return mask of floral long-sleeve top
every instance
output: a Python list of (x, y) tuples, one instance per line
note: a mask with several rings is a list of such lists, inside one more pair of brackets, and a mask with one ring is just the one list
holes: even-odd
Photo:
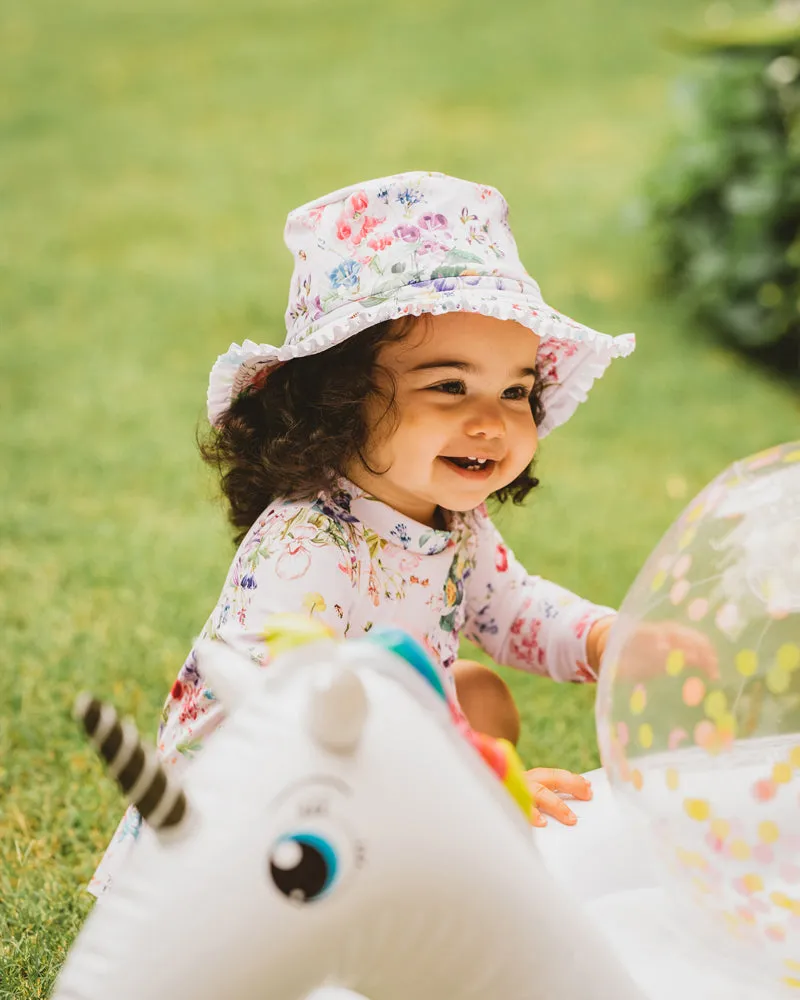
[[(227, 643), (261, 666), (268, 666), (272, 654), (263, 632), (268, 617), (277, 612), (304, 612), (323, 621), (339, 638), (358, 637), (379, 623), (399, 627), (412, 634), (447, 671), (456, 659), (461, 636), (474, 641), (497, 663), (566, 681), (595, 680), (586, 660), (586, 637), (593, 623), (614, 610), (588, 602), (553, 583), (527, 573), (510, 552), (482, 506), (464, 514), (448, 514), (448, 530), (437, 530), (413, 521), (344, 480), (335, 493), (312, 502), (278, 501), (269, 506), (253, 525), (236, 553), (218, 602), (201, 634)], [(191, 651), (164, 705), (159, 733), (159, 751), (167, 763), (176, 764), (194, 753), (223, 718), (223, 709), (203, 683)], [(121, 840), (133, 838), (138, 831), (138, 813), (129, 809), (89, 888), (98, 894), (107, 884)]]

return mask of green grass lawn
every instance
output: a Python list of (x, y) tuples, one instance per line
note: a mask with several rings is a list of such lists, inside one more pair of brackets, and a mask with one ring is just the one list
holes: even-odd
[[(172, 3), (6, 0), (0, 20), (0, 260), (0, 449), (0, 661), (5, 698), (0, 717), (0, 998), (43, 997), (90, 903), (80, 891), (117, 821), (122, 804), (67, 716), (75, 691), (87, 687), (112, 699), (151, 733), (165, 692), (218, 595), (232, 552), (224, 515), (193, 444), (212, 362), (234, 339), (280, 340), (291, 262), (280, 241), (285, 215), (294, 206), (342, 185), (402, 169), (437, 169), (497, 185), (509, 199), (521, 255), (553, 304), (608, 332), (637, 331), (640, 345), (632, 359), (618, 363), (569, 425), (542, 444), (539, 471), (544, 484), (525, 509), (503, 511), (499, 524), (527, 566), (601, 602), (619, 603), (644, 559), (688, 499), (732, 459), (800, 435), (800, 411), (793, 391), (706, 342), (672, 303), (656, 301), (646, 282), (653, 250), (636, 222), (640, 185), (675, 123), (669, 88), (682, 63), (657, 45), (661, 26), (699, 22), (703, 0), (639, 3), (622, 0), (516, 0), (495, 6), (474, 0), (408, 0), (396, 9), (366, 0), (250, 0), (176, 0)], [(523, 706), (525, 760), (585, 769), (596, 765), (591, 691), (505, 673)]]

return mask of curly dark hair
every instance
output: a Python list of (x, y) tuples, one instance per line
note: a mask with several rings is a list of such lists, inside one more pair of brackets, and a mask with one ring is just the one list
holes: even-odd
[[(382, 396), (387, 404), (384, 416), (396, 417), (394, 394), (380, 390), (376, 377), (381, 370), (377, 357), (381, 345), (404, 339), (415, 319), (379, 323), (325, 351), (277, 367), (269, 375), (263, 387), (240, 396), (225, 413), (219, 426), (197, 441), (204, 461), (217, 469), (238, 545), (264, 509), (277, 498), (311, 500), (333, 489), (352, 459), (358, 459), (370, 468), (364, 455), (370, 432), (363, 414), (369, 397)], [(538, 483), (531, 463), (516, 479), (491, 495), (496, 501), (520, 504)], [(545, 384), (538, 371), (529, 403), (537, 426), (545, 416), (541, 398)], [(382, 369), (390, 387), (395, 384), (390, 371)]]

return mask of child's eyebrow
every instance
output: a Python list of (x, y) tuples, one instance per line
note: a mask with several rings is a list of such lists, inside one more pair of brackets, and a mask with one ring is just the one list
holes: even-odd
[[(462, 360), (450, 360), (444, 359), (425, 362), (415, 366), (408, 371), (413, 372), (418, 372), (432, 369), (453, 368), (471, 373), (475, 373), (478, 369), (470, 363)], [(536, 370), (532, 367), (524, 367), (519, 369), (515, 377), (536, 377)]]

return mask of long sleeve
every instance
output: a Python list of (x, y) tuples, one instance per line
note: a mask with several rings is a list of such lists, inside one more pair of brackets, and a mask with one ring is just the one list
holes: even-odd
[(307, 615), (323, 623), (339, 637), (346, 635), (357, 573), (354, 557), (355, 549), (344, 525), (324, 513), (305, 506), (286, 505), (270, 513), (242, 545), (233, 563), (220, 599), (209, 623), (210, 634), (249, 655), (253, 661), (265, 667), (270, 660), (270, 651), (264, 637), (264, 629), (270, 615), (289, 612)]
[[(203, 635), (224, 642), (244, 655), (242, 666), (247, 669), (244, 656), (259, 666), (268, 666), (272, 655), (264, 632), (271, 614), (289, 612), (307, 615), (327, 625), (338, 638), (346, 636), (359, 568), (346, 525), (309, 505), (279, 504), (266, 512), (244, 540), (232, 564), (218, 602), (203, 631)], [(217, 702), (200, 675), (193, 650), (179, 673), (164, 706), (158, 740), (161, 754), (175, 764), (181, 755), (189, 757), (224, 718), (224, 706)]]
[(564, 681), (594, 681), (596, 677), (589, 667), (586, 656), (586, 640), (593, 623), (614, 613), (614, 609), (592, 603), (551, 582), (529, 574), (515, 558), (490, 520), (484, 506), (471, 513), (476, 536), (473, 568), (465, 583), (467, 608), (464, 635), (488, 653), (497, 663)]

